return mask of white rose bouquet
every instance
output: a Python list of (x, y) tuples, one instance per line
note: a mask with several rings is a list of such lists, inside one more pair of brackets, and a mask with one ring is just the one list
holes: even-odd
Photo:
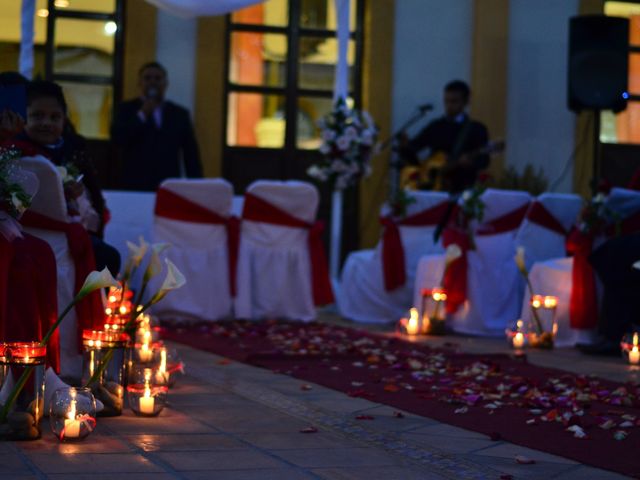
[(361, 178), (370, 174), (370, 160), (373, 154), (377, 153), (377, 141), (378, 129), (370, 115), (365, 111), (361, 111), (350, 109), (343, 98), (339, 98), (336, 102), (333, 111), (320, 120), (318, 124), (322, 132), (322, 144), (319, 150), (324, 156), (323, 160), (312, 166), (306, 171), (309, 176), (321, 182), (331, 182), (336, 190), (342, 190), (354, 184)]

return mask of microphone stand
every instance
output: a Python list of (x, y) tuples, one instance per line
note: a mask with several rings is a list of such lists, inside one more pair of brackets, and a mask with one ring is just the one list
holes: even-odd
[(389, 198), (396, 198), (399, 188), (399, 182), (400, 170), (402, 166), (402, 161), (399, 154), (399, 147), (398, 143), (402, 135), (410, 127), (423, 117), (430, 108), (418, 108), (414, 114), (395, 132), (381, 144), (380, 151), (382, 152), (391, 145), (391, 155), (389, 163)]

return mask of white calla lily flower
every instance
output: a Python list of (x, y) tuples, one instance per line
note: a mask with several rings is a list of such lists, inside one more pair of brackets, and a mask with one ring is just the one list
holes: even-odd
[(151, 245), (151, 256), (148, 267), (145, 271), (143, 280), (146, 282), (147, 281), (158, 274), (162, 271), (162, 263), (160, 258), (160, 254), (171, 246), (169, 243), (156, 243)]
[(109, 270), (105, 267), (102, 271), (93, 271), (88, 274), (82, 287), (76, 296), (79, 297), (83, 297), (94, 291), (102, 288), (113, 287), (117, 289), (121, 288), (120, 284), (114, 279)]
[(156, 303), (166, 296), (167, 293), (173, 290), (180, 288), (186, 284), (186, 279), (180, 270), (168, 259), (164, 259), (167, 266), (167, 274), (158, 292), (153, 297), (150, 303), (152, 304)]
[(528, 273), (526, 268), (525, 255), (525, 248), (521, 246), (519, 246), (518, 245), (516, 254), (514, 258), (514, 259), (519, 270), (523, 275), (527, 275)]
[(143, 236), (139, 236), (139, 245), (129, 241), (126, 242), (129, 252), (131, 264), (138, 268), (147, 252), (148, 251), (149, 245), (145, 240)]

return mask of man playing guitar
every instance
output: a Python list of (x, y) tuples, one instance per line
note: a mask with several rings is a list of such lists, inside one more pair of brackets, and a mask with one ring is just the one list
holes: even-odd
[[(482, 123), (470, 119), (465, 111), (470, 97), (470, 87), (462, 80), (454, 80), (444, 87), (444, 99), (445, 115), (431, 122), (411, 140), (405, 139), (400, 149), (400, 154), (406, 163), (413, 167), (406, 167), (401, 175), (401, 187), (413, 186), (420, 189), (435, 189), (459, 192), (474, 185), (478, 172), (489, 165), (488, 130)], [(417, 154), (428, 146), (432, 154), (424, 163), (420, 164)]]

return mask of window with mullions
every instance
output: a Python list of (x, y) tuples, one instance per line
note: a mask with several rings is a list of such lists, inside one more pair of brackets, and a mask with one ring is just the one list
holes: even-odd
[(122, 51), (122, 16), (123, 0), (38, 0), (37, 15), (46, 19), (47, 24), (46, 35), (45, 77), (58, 83), (63, 87), (69, 108), (69, 116), (78, 133), (90, 139), (108, 140), (114, 100), (120, 97), (119, 89), (121, 73)]
[(625, 111), (615, 114), (611, 111), (601, 111), (600, 141), (604, 143), (621, 143), (640, 144), (640, 9), (640, 2), (605, 1), (604, 10), (605, 15), (629, 18), (629, 43), (630, 47), (629, 64), (628, 90), (630, 96)]
[[(263, 3), (233, 13), (228, 19), (228, 53), (226, 91), (227, 95), (226, 118), (226, 147), (240, 147), (297, 150), (316, 150), (321, 141), (316, 121), (331, 110), (335, 67), (337, 61), (336, 16), (333, 0), (268, 0)], [(360, 71), (362, 35), (362, 0), (351, 0), (351, 36), (348, 52), (350, 94), (357, 106), (360, 99)]]

